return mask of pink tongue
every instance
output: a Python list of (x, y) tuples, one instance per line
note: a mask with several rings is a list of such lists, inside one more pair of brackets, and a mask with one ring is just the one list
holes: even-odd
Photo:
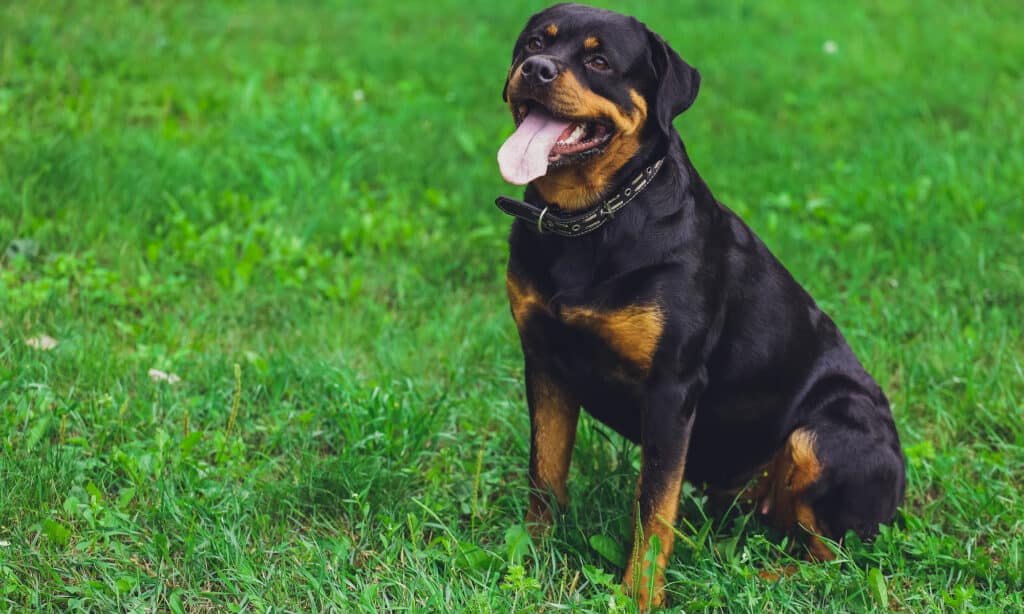
[(530, 111), (516, 130), (505, 142), (500, 149), (497, 157), (501, 172), (506, 181), (520, 186), (546, 174), (549, 153), (561, 134), (570, 126), (570, 122), (558, 120), (535, 108)]

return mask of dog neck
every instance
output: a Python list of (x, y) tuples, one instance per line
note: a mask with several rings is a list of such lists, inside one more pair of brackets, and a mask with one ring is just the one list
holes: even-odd
[(540, 234), (554, 234), (566, 237), (578, 237), (593, 232), (613, 219), (617, 213), (638, 198), (654, 181), (665, 162), (665, 158), (661, 157), (648, 164), (640, 166), (637, 172), (619, 186), (618, 190), (586, 210), (564, 213), (556, 208), (553, 212), (552, 205), (538, 206), (506, 197), (499, 197), (495, 203), (502, 211), (525, 221)]
[[(653, 139), (653, 143), (615, 173), (614, 191), (609, 190), (582, 209), (566, 210), (543, 197), (532, 182), (527, 188), (522, 201), (503, 196), (496, 198), (496, 204), (502, 211), (523, 221), (527, 232), (537, 235), (551, 235), (573, 238), (589, 234), (616, 218), (625, 216), (635, 220), (637, 216), (652, 221), (662, 219), (678, 219), (679, 214), (695, 206), (702, 208), (716, 201), (691, 163), (678, 133), (673, 129), (667, 139)], [(643, 204), (626, 207), (642, 192), (644, 193)], [(642, 182), (639, 191), (632, 187)], [(609, 214), (609, 202), (612, 210)]]
[(560, 211), (577, 214), (599, 206), (615, 194), (619, 193), (647, 167), (665, 156), (668, 149), (667, 143), (659, 139), (643, 138), (632, 137), (617, 142), (601, 156), (574, 166), (551, 169), (549, 173), (531, 182), (524, 195), (526, 201), (541, 207), (550, 207), (552, 211)]

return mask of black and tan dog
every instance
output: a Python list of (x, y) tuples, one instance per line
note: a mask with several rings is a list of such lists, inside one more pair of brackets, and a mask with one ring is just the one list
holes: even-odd
[[(518, 218), (512, 226), (506, 288), (524, 352), (527, 395), (531, 419), (530, 496), (527, 522), (536, 527), (550, 524), (549, 493), (562, 505), (568, 502), (567, 477), (580, 407), (641, 447), (642, 461), (635, 503), (643, 538), (635, 542), (623, 583), (644, 606), (663, 602), (664, 567), (670, 555), (682, 479), (708, 486), (712, 493), (756, 500), (757, 510), (775, 524), (808, 535), (810, 556), (826, 560), (833, 555), (818, 536), (841, 539), (849, 529), (868, 539), (893, 518), (904, 493), (904, 462), (887, 399), (859, 362), (833, 322), (745, 224), (713, 196), (692, 165), (671, 120), (694, 102), (701, 77), (662, 40), (634, 18), (578, 5), (557, 5), (533, 16), (517, 40), (504, 94), (518, 128), (498, 152), (502, 173), (509, 182), (528, 185), (523, 202), (499, 197), (498, 206)], [(655, 535), (661, 545), (656, 570), (641, 569), (639, 562)]]

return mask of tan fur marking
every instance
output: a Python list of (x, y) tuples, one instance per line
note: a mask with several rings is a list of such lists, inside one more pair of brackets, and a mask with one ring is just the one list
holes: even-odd
[(598, 38), (594, 36), (588, 36), (584, 41), (584, 48), (587, 50), (594, 50), (600, 47), (600, 42)]
[(536, 309), (540, 309), (547, 310), (545, 302), (539, 293), (529, 286), (518, 282), (512, 275), (507, 274), (506, 279), (506, 288), (512, 313), (517, 326), (521, 328), (524, 324), (526, 319), (531, 312)]
[(821, 475), (823, 470), (815, 450), (815, 433), (805, 429), (798, 429), (791, 434), (786, 443), (767, 464), (758, 469), (751, 484), (743, 488), (709, 492), (710, 497), (726, 505), (738, 496), (742, 502), (752, 503), (759, 508), (760, 512), (766, 514), (769, 522), (779, 529), (792, 532), (800, 530), (808, 534), (809, 558), (822, 561), (833, 560), (835, 556), (819, 537), (821, 530), (812, 508), (804, 499), (805, 492)]
[(814, 451), (814, 434), (804, 429), (798, 429), (791, 434), (786, 443), (769, 465), (764, 479), (765, 485), (759, 489), (766, 493), (761, 497), (768, 501), (769, 516), (773, 524), (784, 530), (791, 530), (797, 523), (797, 509), (804, 491), (821, 475), (821, 469)]
[(787, 486), (793, 493), (802, 493), (806, 488), (820, 477), (822, 471), (814, 449), (815, 436), (812, 432), (804, 429), (798, 429), (791, 434), (788, 441), (790, 456), (792, 460), (792, 467)]
[(664, 317), (661, 309), (656, 303), (645, 305), (633, 305), (617, 311), (600, 311), (585, 307), (568, 307), (562, 309), (562, 317), (566, 323), (581, 326), (592, 330), (616, 352), (641, 370), (645, 374), (649, 372), (664, 325)]
[(809, 535), (808, 544), (809, 553), (808, 558), (814, 561), (830, 561), (835, 559), (835, 554), (829, 549), (826, 546), (819, 536), (821, 535), (821, 531), (818, 525), (816, 517), (810, 505), (801, 502), (797, 504), (795, 512), (796, 522), (797, 526), (805, 531)]
[(509, 70), (508, 83), (506, 91), (507, 103), (511, 111), (515, 113), (516, 109), (516, 105), (514, 102), (514, 93), (522, 87), (522, 82), (521, 67), (514, 64)]
[(801, 496), (821, 475), (822, 469), (814, 449), (815, 439), (814, 433), (805, 429), (798, 429), (790, 435), (788, 445), (792, 465), (786, 477), (786, 481), (792, 502), (792, 519), (790, 529), (800, 528), (809, 534), (809, 555), (811, 559), (822, 561), (833, 560), (835, 556), (820, 539), (821, 531), (812, 508)]
[(531, 486), (533, 490), (530, 495), (526, 521), (535, 532), (551, 524), (553, 516), (542, 491), (551, 491), (560, 505), (564, 506), (568, 504), (567, 480), (575, 437), (580, 407), (563, 387), (552, 380), (544, 373), (534, 373), (531, 377), (529, 392), (533, 401), (533, 436), (532, 448), (535, 452), (531, 462)]
[(538, 476), (542, 486), (550, 488), (555, 494), (559, 502), (564, 505), (569, 501), (566, 482), (576, 430), (579, 408), (561, 386), (556, 385), (543, 375), (536, 375), (534, 384), (536, 433), (534, 437), (538, 445), (538, 451), (536, 460)]
[[(560, 505), (568, 504), (567, 479), (580, 407), (564, 387), (542, 372), (531, 372), (528, 394), (532, 405), (532, 453), (530, 474), (531, 488), (526, 520), (531, 532), (538, 533), (552, 523), (552, 514), (543, 491), (553, 492)], [(529, 285), (521, 282), (511, 274), (506, 275), (506, 286), (512, 313), (518, 327), (522, 329), (531, 313), (538, 310), (550, 312), (542, 295)]]
[(818, 536), (821, 532), (812, 508), (804, 499), (804, 492), (822, 475), (822, 467), (814, 449), (816, 437), (813, 432), (805, 429), (798, 429), (791, 434), (786, 444), (766, 467), (764, 476), (748, 492), (749, 496), (758, 500), (758, 505), (767, 505), (769, 521), (781, 530), (789, 531), (802, 530), (809, 535), (810, 558), (817, 560), (831, 560), (835, 557)]
[[(664, 492), (658, 493), (654, 506), (651, 519), (642, 529), (641, 539), (635, 539), (633, 549), (624, 574), (624, 586), (627, 592), (635, 596), (641, 611), (648, 607), (661, 607), (664, 603), (664, 573), (673, 549), (675, 535), (673, 527), (677, 518), (679, 499), (683, 477), (683, 465), (668, 480), (670, 485)], [(658, 537), (660, 548), (656, 561), (654, 570), (650, 570), (645, 559), (651, 540), (654, 535)], [(650, 571), (654, 572), (653, 591), (649, 590), (652, 585)], [(637, 490), (638, 496), (641, 489), (641, 480), (638, 480)], [(634, 527), (637, 522), (634, 516)]]
[(610, 179), (639, 151), (639, 136), (648, 114), (646, 101), (637, 91), (631, 90), (630, 95), (635, 107), (632, 113), (628, 114), (611, 101), (582, 86), (571, 72), (566, 71), (557, 78), (562, 81), (554, 90), (557, 94), (551, 102), (551, 109), (562, 116), (584, 119), (601, 119), (612, 122), (616, 132), (601, 154), (583, 162), (562, 168), (553, 169), (546, 175), (535, 180), (534, 184), (544, 199), (570, 211), (586, 208), (597, 202), (609, 187)]
[(556, 36), (559, 30), (556, 24), (550, 24), (545, 28), (545, 33), (552, 37)]

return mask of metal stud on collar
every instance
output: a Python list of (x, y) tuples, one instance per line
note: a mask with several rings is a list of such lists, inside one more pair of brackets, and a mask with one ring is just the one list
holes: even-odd
[(542, 223), (544, 216), (549, 210), (549, 206), (546, 206), (540, 214), (537, 221), (537, 229), (539, 234), (544, 234)]

